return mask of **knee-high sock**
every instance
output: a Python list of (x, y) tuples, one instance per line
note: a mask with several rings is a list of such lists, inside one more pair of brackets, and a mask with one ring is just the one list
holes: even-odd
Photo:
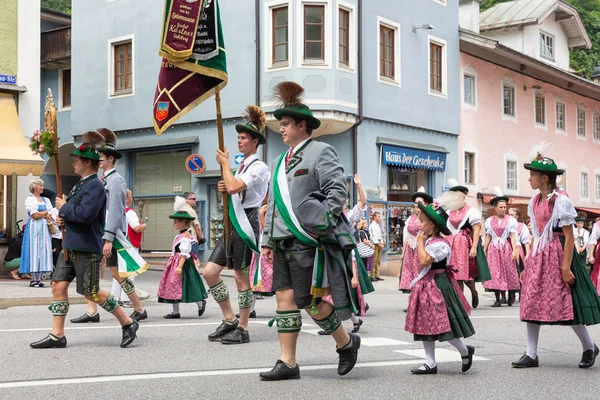
[(197, 304), (198, 308), (200, 309), (204, 308), (203, 307), (204, 302), (203, 301), (199, 301), (194, 303)]
[(574, 325), (576, 326), (571, 326), (572, 329), (580, 340), (583, 348), (583, 351), (589, 350), (593, 350), (594, 348), (594, 344), (591, 338), (587, 329), (584, 325)]
[(468, 350), (465, 344), (461, 339), (457, 338), (449, 341), (449, 343), (457, 349), (461, 355), (462, 356), (467, 356), (468, 354)]
[(426, 360), (426, 364), (431, 368), (435, 367), (437, 365), (435, 359), (435, 342), (432, 342), (424, 341), (423, 344)]
[(250, 312), (254, 312), (255, 310), (255, 306), (257, 298), (257, 294), (255, 293), (253, 293), (252, 298), (252, 304), (250, 310)]
[(180, 312), (179, 303), (172, 303), (173, 313), (174, 314), (179, 314)]
[(352, 314), (350, 320), (351, 318), (351, 321), (355, 324), (359, 323), (359, 318), (354, 314)]
[(527, 323), (527, 355), (534, 360), (537, 356), (537, 351), (539, 334), (541, 325), (532, 323)]

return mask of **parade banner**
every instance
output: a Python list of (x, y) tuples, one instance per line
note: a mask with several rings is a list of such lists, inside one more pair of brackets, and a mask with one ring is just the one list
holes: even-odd
[(202, 4), (200, 0), (168, 0), (165, 3), (166, 20), (163, 27), (160, 55), (172, 61), (183, 61), (191, 56), (193, 52), (195, 39), (200, 17), (201, 8)]
[[(159, 54), (163, 57), (160, 68), (157, 87), (153, 105), (153, 115), (155, 132), (159, 135), (180, 118), (204, 101), (226, 86), (228, 78), (226, 67), (226, 59), (219, 8), (217, 0), (198, 0), (200, 7), (191, 56), (182, 61), (177, 55), (171, 54), (169, 48), (180, 46), (186, 41), (182, 39), (189, 32), (193, 21), (189, 22), (190, 26), (177, 28), (177, 17), (173, 17), (173, 6), (180, 3), (190, 3), (189, 0), (178, 1), (172, 0), (165, 0), (165, 9), (163, 21), (163, 35)], [(171, 28), (174, 21), (177, 33), (167, 34)], [(186, 16), (186, 25), (191, 17)], [(178, 51), (186, 47), (178, 47)]]

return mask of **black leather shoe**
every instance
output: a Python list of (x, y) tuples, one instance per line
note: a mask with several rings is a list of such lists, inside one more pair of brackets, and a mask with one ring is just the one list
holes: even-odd
[(120, 345), (121, 348), (124, 348), (128, 346), (135, 340), (137, 336), (136, 333), (139, 328), (139, 325), (137, 321), (133, 320), (134, 321), (130, 324), (122, 327), (122, 341)]
[(514, 362), (512, 362), (512, 367), (517, 368), (524, 368), (539, 367), (539, 358), (536, 356), (535, 360), (526, 355), (528, 354), (524, 354), (518, 361)]
[(498, 300), (496, 300), (492, 305), (491, 307), (501, 307), (501, 302)]
[(49, 335), (39, 341), (30, 344), (31, 348), (37, 349), (58, 348), (65, 348), (67, 345), (67, 341), (65, 336), (61, 337), (58, 341), (54, 339)]
[(423, 364), (422, 369), (421, 367), (414, 369), (411, 370), (411, 373), (417, 375), (437, 374), (437, 365), (431, 368), (427, 364)]
[(596, 344), (594, 344), (594, 350), (587, 350), (583, 352), (582, 357), (578, 367), (584, 369), (592, 367), (595, 364), (595, 360), (599, 353), (600, 353), (600, 349), (598, 348)]
[(472, 293), (472, 302), (471, 304), (473, 309), (475, 309), (478, 307), (479, 303), (479, 299), (478, 292), (476, 291)]
[(516, 294), (513, 292), (509, 292), (507, 303), (508, 306), (512, 306), (515, 303), (516, 299)]
[(100, 317), (98, 312), (94, 316), (90, 316), (87, 312), (81, 316), (70, 320), (71, 323), (85, 323), (89, 322), (96, 323), (100, 322)]
[(467, 345), (468, 352), (468, 356), (461, 356), (462, 361), (463, 360), (468, 360), (468, 362), (462, 364), (462, 372), (466, 372), (471, 368), (473, 360), (473, 356), (475, 352), (475, 348), (473, 346)]
[(148, 318), (147, 311), (145, 310), (141, 313), (135, 310), (129, 317), (138, 322), (144, 320)]
[(168, 319), (179, 319), (180, 317), (180, 313), (170, 313), (168, 314), (163, 316), (163, 318)]
[(351, 333), (358, 333), (363, 323), (363, 320), (359, 318), (359, 321), (360, 322), (352, 324), (354, 325), (353, 331), (352, 329)]
[(384, 281), (384, 279), (380, 277), (377, 277), (376, 280), (379, 281)]
[(352, 344), (349, 348), (345, 349), (336, 349), (336, 351), (339, 355), (338, 372), (339, 375), (344, 375), (350, 372), (354, 367), (356, 363), (361, 342), (360, 336), (350, 333), (349, 335), (352, 340)]
[(250, 342), (249, 335), (248, 331), (238, 326), (235, 330), (229, 332), (220, 338), (222, 344), (242, 344)]
[(319, 335), (325, 336), (327, 335), (331, 335), (331, 332), (323, 330), (320, 330), (316, 333)]
[(276, 364), (270, 371), (266, 372), (261, 372), (259, 375), (262, 380), (273, 381), (293, 379), (300, 379), (300, 373), (299, 364), (294, 367), (290, 367), (281, 360), (277, 360)]
[[(251, 311), (249, 315), (249, 318), (256, 318), (256, 311)], [(240, 318), (240, 314), (238, 313), (239, 314), (235, 314), (236, 318)]]
[(206, 310), (206, 300), (202, 300), (202, 305), (198, 310), (198, 316), (201, 317), (204, 313)]
[(208, 335), (209, 342), (210, 341), (220, 341), (221, 338), (229, 332), (233, 331), (234, 330), (238, 327), (239, 321), (236, 319), (233, 323), (229, 324), (224, 321), (222, 323), (216, 330), (216, 331)]

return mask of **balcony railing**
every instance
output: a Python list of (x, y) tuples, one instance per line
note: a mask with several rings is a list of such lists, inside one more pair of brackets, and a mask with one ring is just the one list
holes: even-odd
[(54, 63), (59, 64), (69, 60), (71, 56), (71, 27), (69, 26), (42, 32), (41, 37), (41, 64), (46, 67), (52, 66), (43, 64), (52, 64)]

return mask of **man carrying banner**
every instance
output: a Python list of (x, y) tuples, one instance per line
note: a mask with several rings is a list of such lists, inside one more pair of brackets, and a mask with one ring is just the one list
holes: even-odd
[[(305, 91), (301, 86), (293, 82), (281, 82), (275, 88), (275, 94), (284, 107), (275, 111), (274, 115), (280, 122), (283, 142), (291, 148), (280, 156), (274, 165), (265, 224), (262, 240), (262, 254), (273, 266), (273, 287), (277, 299), (276, 324), (280, 342), (281, 356), (271, 371), (260, 373), (261, 380), (296, 379), (300, 377), (300, 369), (296, 362), (296, 348), (298, 336), (302, 325), (301, 309), (305, 309), (318, 326), (334, 338), (339, 356), (338, 375), (344, 375), (351, 371), (355, 364), (360, 346), (360, 336), (346, 333), (340, 321), (347, 319), (356, 311), (357, 301), (351, 291), (352, 265), (352, 252), (355, 246), (350, 227), (342, 211), (347, 196), (346, 179), (342, 165), (334, 148), (329, 145), (311, 140), (312, 132), (320, 126), (320, 122), (300, 99)], [(334, 305), (320, 299), (327, 294), (331, 294)]]
[[(126, 238), (127, 227), (125, 211), (126, 205), (126, 186), (123, 177), (115, 170), (116, 161), (121, 158), (122, 154), (116, 150), (116, 135), (109, 129), (100, 127), (97, 131), (104, 137), (105, 143), (99, 148), (100, 156), (100, 167), (104, 171), (101, 180), (105, 186), (107, 195), (106, 220), (103, 238), (104, 242), (103, 254), (106, 258), (106, 264), (110, 269), (112, 277), (118, 281), (120, 286), (131, 301), (134, 311), (130, 316), (134, 320), (139, 321), (147, 319), (148, 317), (136, 292), (134, 282), (128, 275), (141, 274), (150, 266), (144, 262)], [(99, 322), (99, 316), (96, 303), (88, 301), (88, 311), (80, 317), (71, 320), (72, 323)], [(128, 266), (123, 271), (119, 271), (119, 261), (117, 255), (117, 250), (121, 251), (121, 263)]]
[(65, 252), (61, 252), (52, 280), (52, 288), (53, 300), (48, 308), (53, 313), (53, 323), (52, 332), (42, 340), (29, 344), (34, 349), (53, 348), (66, 348), (67, 342), (64, 332), (64, 322), (69, 309), (68, 289), (70, 284), (76, 277), (76, 291), (115, 316), (122, 327), (122, 336), (121, 347), (126, 347), (134, 341), (139, 327), (138, 323), (126, 315), (123, 309), (119, 307), (116, 299), (108, 292), (100, 289), (100, 266), (103, 249), (102, 236), (104, 229), (106, 206), (106, 195), (104, 187), (97, 176), (100, 155), (98, 150), (104, 139), (98, 132), (91, 131), (82, 136), (83, 143), (72, 153), (74, 172), (81, 177), (68, 196), (56, 199), (56, 207), (59, 211), (58, 224), (65, 226), (66, 232), (63, 243)]
[[(248, 272), (252, 258), (252, 252), (259, 252), (258, 242), (259, 228), (259, 208), (268, 190), (269, 170), (266, 164), (258, 159), (256, 154), (258, 146), (267, 142), (264, 132), (266, 119), (263, 111), (257, 106), (252, 105), (247, 107), (247, 124), (236, 124), (238, 149), (244, 156), (244, 160), (234, 175), (229, 166), (229, 152), (217, 150), (217, 161), (222, 166), (223, 180), (218, 183), (218, 190), (224, 194), (230, 194), (229, 213), (232, 228), (226, 242), (224, 235), (220, 237), (204, 270), (203, 276), (210, 287), (210, 292), (220, 307), (223, 314), (223, 321), (216, 331), (208, 336), (209, 341), (220, 341), (224, 344), (242, 344), (250, 341), (247, 329), (252, 299), (252, 294)], [(236, 285), (238, 290), (238, 300), (240, 315), (239, 320), (235, 317), (229, 297), (229, 290), (219, 275), (224, 267), (234, 268)]]

